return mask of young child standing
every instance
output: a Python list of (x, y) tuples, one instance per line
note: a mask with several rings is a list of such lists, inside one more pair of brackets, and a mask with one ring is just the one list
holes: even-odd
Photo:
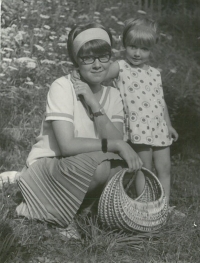
[[(153, 162), (159, 179), (164, 188), (166, 197), (169, 203), (170, 189), (170, 146), (173, 140), (175, 141), (179, 138), (176, 130), (172, 127), (168, 112), (167, 106), (164, 99), (160, 72), (156, 69), (148, 65), (149, 58), (153, 48), (157, 41), (157, 26), (155, 22), (147, 19), (129, 19), (125, 25), (123, 33), (123, 43), (125, 50), (125, 59), (117, 61), (111, 64), (107, 78), (115, 78), (115, 86), (119, 89), (124, 102), (125, 122), (125, 139), (130, 141), (134, 149), (138, 154), (143, 162), (144, 167), (152, 171), (152, 164)], [(144, 179), (139, 173), (136, 180), (136, 188), (139, 194), (142, 191), (144, 183), (143, 182)]]
[[(114, 79), (115, 86), (119, 89), (123, 100), (125, 117), (124, 130), (124, 139), (130, 142), (131, 145), (143, 162), (143, 166), (152, 171), (152, 164), (154, 163), (158, 178), (163, 186), (167, 200), (169, 203), (170, 189), (170, 144), (178, 139), (178, 134), (171, 124), (166, 103), (165, 103), (160, 72), (156, 69), (148, 65), (149, 58), (153, 48), (157, 41), (157, 24), (147, 19), (129, 19), (125, 25), (123, 33), (123, 43), (125, 50), (125, 58), (121, 60), (116, 61), (110, 65), (109, 71), (105, 80)], [(141, 172), (138, 172), (136, 180), (136, 188), (138, 195), (142, 192), (144, 185), (144, 178)], [(79, 81), (75, 85), (80, 85)]]

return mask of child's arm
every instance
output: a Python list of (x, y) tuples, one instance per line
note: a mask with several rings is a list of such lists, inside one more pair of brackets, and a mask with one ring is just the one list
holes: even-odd
[(169, 115), (168, 109), (165, 101), (164, 117), (164, 121), (165, 120), (168, 127), (170, 139), (171, 139), (172, 136), (175, 142), (176, 140), (177, 142), (178, 137), (178, 133), (176, 131), (172, 126), (171, 121)]
[(117, 61), (114, 61), (116, 62), (111, 63), (109, 67), (109, 69), (104, 81), (106, 81), (112, 79), (117, 78), (119, 74), (119, 69), (120, 71), (119, 65)]

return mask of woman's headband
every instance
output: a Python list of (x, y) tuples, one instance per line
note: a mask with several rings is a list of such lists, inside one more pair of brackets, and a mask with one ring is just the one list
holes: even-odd
[(108, 34), (104, 29), (98, 28), (91, 28), (83, 31), (79, 34), (77, 36), (74, 40), (73, 43), (74, 57), (76, 58), (78, 53), (80, 49), (85, 43), (90, 41), (93, 40), (98, 39), (106, 41), (109, 45), (111, 45), (111, 41)]

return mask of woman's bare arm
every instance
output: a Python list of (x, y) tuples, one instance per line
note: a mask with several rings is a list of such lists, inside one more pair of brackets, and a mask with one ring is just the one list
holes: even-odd
[[(74, 127), (72, 123), (71, 122), (63, 121), (52, 121), (52, 127), (57, 141), (61, 152), (62, 156), (68, 156), (75, 155), (81, 153), (88, 152), (97, 151), (101, 150), (101, 140), (94, 139), (88, 138), (80, 138), (74, 137)], [(122, 136), (119, 138), (112, 136), (105, 136), (101, 138), (105, 138), (113, 140), (122, 140)], [(116, 125), (122, 134), (122, 124), (120, 123), (116, 123)], [(117, 151), (117, 147), (111, 147), (111, 152), (113, 152)], [(98, 118), (101, 117), (100, 115)]]
[[(91, 152), (96, 151), (100, 151), (102, 148), (102, 144), (100, 139), (80, 138), (74, 138), (74, 128), (72, 122), (60, 121), (52, 121), (52, 127), (59, 147), (61, 152), (62, 157), (67, 157), (83, 153)], [(118, 153), (126, 162), (129, 168), (129, 172), (141, 169), (142, 165), (142, 161), (138, 156), (128, 144), (122, 140), (113, 140), (108, 139), (108, 152)]]
[(52, 127), (59, 147), (61, 152), (62, 157), (77, 155), (77, 154), (101, 150), (101, 140), (86, 138), (80, 138), (74, 137), (74, 127), (72, 123), (71, 122), (63, 121), (57, 120), (59, 121), (52, 121)]

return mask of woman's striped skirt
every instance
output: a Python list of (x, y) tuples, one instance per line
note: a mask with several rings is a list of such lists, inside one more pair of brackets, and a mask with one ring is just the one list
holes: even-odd
[(18, 209), (18, 214), (33, 219), (40, 220), (59, 225), (62, 227), (67, 227), (74, 217), (82, 203), (96, 169), (99, 164), (106, 160), (122, 160), (117, 154), (98, 152), (92, 152), (77, 155), (75, 156), (63, 158), (42, 158), (33, 163), (32, 165), (24, 170), (23, 171), (18, 180), (18, 184), (24, 198), (25, 202), (23, 205), (23, 209)]

